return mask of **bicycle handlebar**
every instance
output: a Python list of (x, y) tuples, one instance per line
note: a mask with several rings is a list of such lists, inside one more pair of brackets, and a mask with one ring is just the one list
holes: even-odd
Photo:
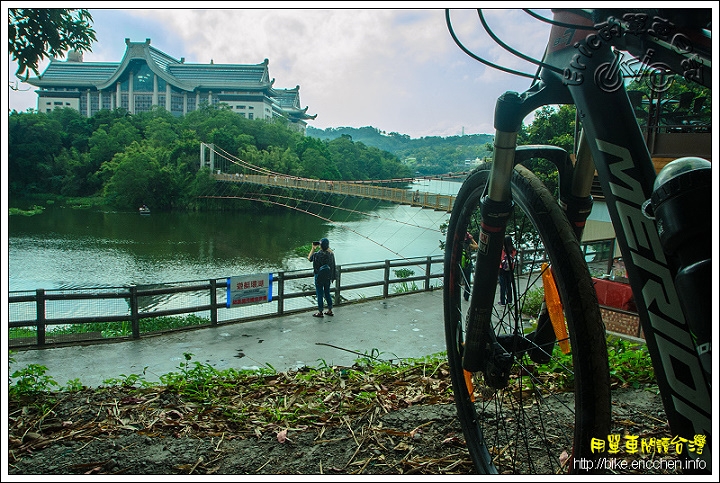
[[(561, 46), (563, 42), (574, 42), (578, 53), (581, 48), (576, 42), (584, 36), (591, 48), (601, 48), (625, 51), (646, 65), (650, 64), (656, 74), (675, 73), (710, 89), (712, 82), (712, 68), (711, 9), (602, 9), (552, 9), (553, 19), (547, 19), (527, 9), (524, 11), (537, 19), (554, 25), (548, 41), (548, 52)], [(539, 66), (545, 71), (566, 72), (572, 59), (565, 56), (551, 60), (537, 61), (511, 49), (495, 36), (484, 20), (481, 8), (477, 10), (484, 28), (496, 43), (515, 55)], [(476, 60), (496, 69), (516, 75), (535, 78), (535, 76), (496, 64), (473, 53), (460, 42), (452, 28), (448, 9), (446, 13), (446, 21), (453, 39), (462, 50)]]
[(588, 37), (595, 36), (598, 43), (607, 42), (616, 49), (625, 51), (643, 63), (650, 62), (659, 71), (668, 70), (706, 87), (710, 88), (712, 81), (712, 46), (710, 26), (712, 11), (708, 9), (591, 9), (587, 10), (574, 9), (570, 10), (553, 10), (554, 15), (562, 17), (564, 11), (585, 17), (592, 25), (593, 31), (588, 33)]

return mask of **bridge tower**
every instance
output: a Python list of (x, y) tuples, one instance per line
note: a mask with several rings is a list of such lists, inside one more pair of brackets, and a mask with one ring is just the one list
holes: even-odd
[[(209, 165), (210, 171), (214, 173), (215, 169), (215, 157), (214, 144), (209, 144), (201, 143), (200, 148), (200, 169)], [(206, 152), (206, 147), (209, 152), (209, 159), (207, 159)]]

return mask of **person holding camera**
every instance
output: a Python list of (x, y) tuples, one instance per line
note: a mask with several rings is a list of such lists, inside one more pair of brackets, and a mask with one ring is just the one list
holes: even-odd
[[(333, 306), (330, 288), (330, 284), (335, 281), (336, 275), (336, 270), (334, 253), (329, 247), (329, 240), (323, 237), (321, 240), (313, 242), (307, 259), (313, 263), (314, 279), (318, 307), (318, 311), (312, 315), (315, 317), (324, 317), (324, 315), (333, 316), (332, 306)], [(323, 313), (324, 301), (327, 301), (327, 311)]]

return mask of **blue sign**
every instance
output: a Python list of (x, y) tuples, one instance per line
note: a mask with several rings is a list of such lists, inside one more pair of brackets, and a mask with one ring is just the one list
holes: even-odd
[(272, 301), (272, 273), (262, 273), (260, 274), (255, 274), (231, 277), (228, 278), (227, 293), (227, 301), (226, 306), (229, 308), (255, 304)]

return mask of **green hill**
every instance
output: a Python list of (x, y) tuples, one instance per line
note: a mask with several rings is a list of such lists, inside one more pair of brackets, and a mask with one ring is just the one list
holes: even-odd
[(415, 138), (395, 132), (386, 133), (371, 126), (358, 128), (346, 127), (319, 129), (308, 126), (305, 135), (329, 141), (344, 136), (349, 137), (352, 141), (362, 143), (396, 155), (403, 163), (413, 168), (418, 175), (429, 175), (468, 170), (468, 161), (490, 156), (493, 136), (489, 134), (476, 134), (450, 137), (430, 136)]

